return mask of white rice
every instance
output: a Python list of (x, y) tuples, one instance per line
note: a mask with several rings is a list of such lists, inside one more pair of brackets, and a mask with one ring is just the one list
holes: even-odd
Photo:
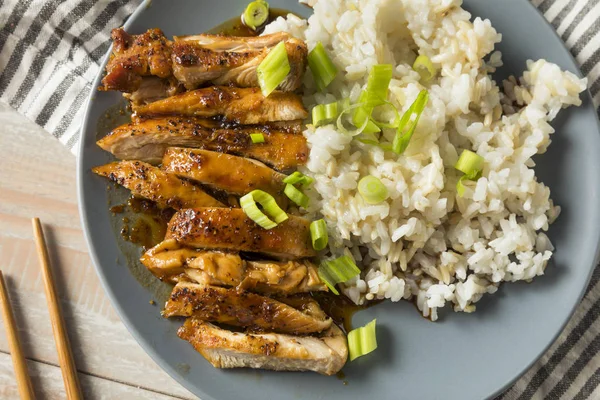
[[(266, 32), (285, 31), (306, 40), (310, 50), (319, 40), (325, 46), (340, 72), (325, 93), (315, 93), (311, 73), (305, 75), (305, 103), (308, 107), (345, 98), (357, 101), (372, 65), (389, 62), (395, 66), (388, 99), (403, 113), (423, 88), (429, 91), (429, 101), (407, 151), (400, 156), (354, 140), (331, 125), (315, 128), (309, 125), (304, 133), (311, 149), (309, 160), (303, 172), (315, 178), (315, 185), (307, 193), (311, 198), (309, 218), (325, 218), (329, 231), (329, 252), (323, 255), (339, 256), (347, 247), (362, 268), (361, 275), (342, 286), (345, 294), (359, 305), (371, 299), (414, 300), (424, 316), (437, 320), (437, 308), (451, 304), (455, 311), (472, 312), (483, 294), (495, 292), (501, 282), (528, 280), (543, 274), (554, 249), (545, 232), (561, 210), (551, 202), (549, 189), (535, 177), (531, 156), (545, 152), (554, 129), (548, 124), (562, 107), (580, 104), (579, 93), (585, 89), (586, 82), (544, 60), (528, 61), (522, 78), (507, 80), (500, 89), (490, 76), (501, 63), (501, 54), (492, 50), (501, 38), (489, 21), (471, 17), (457, 0), (309, 0), (315, 12), (307, 21), (291, 16), (278, 19), (267, 27)], [(456, 195), (456, 183), (461, 173), (452, 168), (463, 149), (470, 149), (486, 159), (482, 179), (465, 182), (466, 189), (463, 198)], [(367, 205), (357, 191), (357, 180), (367, 175), (377, 176), (389, 190), (389, 198), (380, 204)], [(428, 56), (440, 71), (437, 77), (424, 85), (411, 67), (418, 53)], [(390, 140), (393, 136), (393, 131), (383, 133)]]

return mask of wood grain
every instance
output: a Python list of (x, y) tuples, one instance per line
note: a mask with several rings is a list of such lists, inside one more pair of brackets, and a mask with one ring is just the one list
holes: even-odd
[[(75, 157), (55, 139), (5, 105), (0, 102), (0, 263), (5, 274), (15, 278), (9, 290), (24, 351), (27, 358), (58, 366), (58, 359), (54, 344), (30, 222), (31, 217), (38, 216), (45, 224), (45, 232), (58, 293), (74, 357), (79, 373), (117, 382), (146, 391), (145, 398), (154, 398), (146, 394), (155, 392), (173, 398), (195, 399), (195, 397), (160, 369), (139, 346), (120, 321), (102, 289), (89, 257), (81, 229), (77, 206), (75, 175)], [(93, 392), (94, 385), (87, 394), (82, 380), (83, 398), (121, 398), (105, 393)], [(0, 336), (0, 352), (8, 353), (8, 343), (3, 332)], [(0, 375), (0, 388), (14, 384), (12, 374), (9, 379)], [(7, 367), (13, 368), (7, 356)], [(34, 389), (38, 390), (34, 379)]]
[[(111, 400), (115, 399), (132, 400), (174, 400), (172, 396), (113, 381), (81, 373), (80, 380), (83, 397), (87, 399), (104, 399)], [(30, 372), (36, 398), (40, 400), (64, 400), (66, 395), (61, 377), (61, 372), (59, 366), (28, 360), (27, 365)], [(10, 362), (10, 356), (0, 352), (0, 400), (19, 400), (20, 398)]]
[(8, 292), (4, 277), (0, 270), (0, 298), (2, 318), (6, 331), (14, 371), (19, 394), (22, 400), (33, 400), (34, 396), (25, 357), (19, 340), (17, 327), (8, 295)]

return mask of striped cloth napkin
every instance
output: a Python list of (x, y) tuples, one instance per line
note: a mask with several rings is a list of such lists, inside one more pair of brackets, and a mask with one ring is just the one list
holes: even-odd
[[(80, 124), (83, 118), (84, 104), (91, 89), (91, 83), (98, 72), (100, 60), (109, 48), (110, 29), (121, 26), (142, 0), (0, 0), (0, 99), (50, 132), (75, 153)], [(585, 297), (568, 325), (557, 341), (537, 363), (509, 389), (497, 398), (504, 400), (549, 399), (600, 399), (600, 283), (600, 268), (597, 267)], [(553, 25), (579, 63), (583, 74), (588, 77), (590, 90), (596, 106), (600, 105), (600, 0), (531, 0)]]

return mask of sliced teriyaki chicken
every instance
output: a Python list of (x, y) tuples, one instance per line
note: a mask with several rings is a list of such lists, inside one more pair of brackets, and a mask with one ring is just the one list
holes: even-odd
[(136, 91), (142, 83), (142, 77), (151, 75), (161, 78), (166, 78), (172, 75), (171, 60), (171, 43), (164, 35), (160, 29), (150, 29), (141, 35), (130, 35), (121, 28), (113, 29), (111, 36), (113, 44), (112, 53), (106, 67), (106, 74), (99, 89), (103, 91), (113, 90), (130, 93)]
[(335, 375), (344, 365), (348, 356), (347, 340), (341, 329), (334, 325), (320, 335), (299, 337), (284, 334), (270, 333), (246, 333), (232, 332), (218, 327), (210, 323), (192, 317), (187, 319), (183, 326), (178, 330), (178, 336), (192, 344), (195, 349), (199, 352), (216, 368), (237, 368), (242, 367), (257, 368), (281, 371), (312, 371), (327, 375)]
[(247, 217), (243, 210), (238, 208), (218, 208), (207, 207), (177, 211), (168, 223), (166, 239), (174, 239), (182, 245), (196, 248), (254, 252), (268, 254), (283, 259), (295, 259), (315, 256), (316, 252), (312, 247), (309, 228), (310, 221), (300, 217), (289, 215), (287, 220), (268, 230), (262, 228), (251, 219)]
[(215, 86), (186, 92), (145, 105), (132, 106), (133, 110), (140, 117), (152, 117), (173, 115), (188, 116), (194, 116), (206, 118), (219, 117), (229, 121), (244, 124), (261, 124), (273, 121), (288, 121), (305, 119), (308, 115), (299, 96), (289, 92), (274, 91), (268, 97), (264, 97), (259, 88), (237, 88), (221, 86)]
[(196, 181), (216, 189), (240, 196), (258, 188), (274, 196), (280, 206), (287, 199), (283, 193), (285, 185), (282, 180), (287, 176), (277, 172), (258, 161), (227, 154), (200, 149), (178, 148), (173, 147), (167, 149), (164, 155), (162, 163), (162, 169), (167, 172), (178, 176)]
[(193, 316), (206, 321), (221, 323), (234, 326), (248, 327), (254, 330), (267, 330), (281, 333), (306, 334), (321, 332), (329, 328), (332, 324), (332, 320), (327, 316), (313, 299), (306, 296), (302, 308), (296, 308), (281, 301), (250, 292), (188, 282), (179, 282), (175, 286), (163, 311), (163, 316), (167, 317), (180, 316), (186, 317)]
[(137, 105), (142, 104), (146, 104), (172, 96), (182, 91), (183, 89), (174, 78), (170, 77), (165, 79), (152, 76), (143, 77), (138, 88), (131, 93), (124, 93), (123, 96), (134, 104)]
[(224, 205), (196, 186), (164, 172), (158, 168), (146, 163), (138, 161), (120, 161), (92, 168), (93, 172), (109, 179), (127, 188), (135, 195), (154, 201), (163, 207), (171, 207), (177, 209), (196, 207), (218, 207)]
[(251, 261), (243, 260), (238, 254), (215, 251), (197, 250), (180, 246), (174, 239), (167, 239), (146, 252), (139, 260), (159, 279), (176, 283), (184, 273), (191, 281), (203, 284), (228, 287), (236, 287), (259, 293), (285, 295), (318, 291), (328, 291), (327, 286), (319, 279), (317, 266), (308, 260), (282, 262), (274, 261)]
[(188, 270), (196, 269), (202, 272), (204, 269), (211, 270), (227, 271), (232, 274), (232, 279), (239, 279), (241, 277), (240, 268), (243, 262), (238, 254), (215, 251), (203, 251), (184, 247), (178, 244), (176, 240), (172, 239), (166, 239), (143, 254), (140, 260), (155, 276), (161, 280), (175, 283), (179, 281), (180, 275), (185, 273)]
[(280, 42), (284, 42), (290, 66), (290, 71), (284, 80), (277, 88), (283, 91), (294, 91), (300, 87), (306, 66), (307, 54), (307, 45), (302, 41), (291, 37), (286, 33), (279, 33), (256, 37), (241, 37), (206, 34), (182, 37), (175, 37), (175, 41), (172, 46), (172, 57), (173, 73), (179, 82), (183, 83), (187, 89), (193, 89), (207, 82), (211, 82), (217, 85), (227, 85), (232, 84), (239, 87), (259, 87), (257, 68), (271, 50)]
[[(265, 125), (248, 126), (223, 124), (215, 121), (191, 117), (185, 118), (172, 117), (168, 118), (144, 120), (137, 123), (124, 124), (116, 128), (108, 135), (96, 142), (103, 149), (110, 152), (120, 159), (134, 159), (156, 164), (160, 163), (167, 147), (175, 146), (199, 148), (233, 154), (256, 159), (281, 171), (291, 170), (306, 163), (308, 155), (307, 143), (303, 135), (291, 132), (284, 127)], [(253, 143), (249, 135), (260, 132), (264, 138), (264, 143)]]

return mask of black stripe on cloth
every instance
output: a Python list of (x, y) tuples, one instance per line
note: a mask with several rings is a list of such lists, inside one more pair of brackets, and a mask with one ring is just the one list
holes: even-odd
[(592, 274), (592, 276), (588, 285), (585, 292), (584, 297), (588, 295), (588, 294), (596, 285), (600, 279), (600, 265), (597, 265)]
[(93, 6), (95, 2), (94, 0), (86, 0), (77, 4), (59, 23), (41, 51), (37, 53), (29, 69), (16, 94), (9, 104), (14, 108), (19, 108), (35, 84), (36, 78), (40, 74), (45, 64), (45, 60), (53, 55), (60, 44), (65, 32), (69, 29), (85, 15)]
[(22, 60), (26, 48), (34, 44), (43, 26), (55, 11), (59, 4), (66, 0), (55, 1), (47, 1), (42, 7), (37, 16), (33, 21), (22, 40), (19, 41), (12, 53), (8, 63), (5, 69), (0, 76), (0, 95), (2, 95), (10, 83), (15, 74), (18, 70)]
[(5, 24), (0, 30), (2, 32), (6, 33), (6, 35), (0, 35), (0, 52), (2, 51), (5, 44), (7, 38), (12, 34), (32, 2), (32, 0), (28, 0), (24, 1), (17, 1), (17, 2)]
[[(35, 122), (39, 125), (43, 127), (48, 121), (60, 103), (68, 89), (75, 80), (75, 75), (72, 70), (72, 72), (68, 74), (58, 86), (47, 101), (39, 115), (36, 117)], [(54, 137), (56, 135), (53, 133)]]
[(590, 86), (590, 90), (592, 97), (596, 97), (595, 96), (600, 90), (600, 78), (599, 78)]
[(583, 370), (594, 356), (600, 351), (600, 335), (596, 335), (586, 348), (582, 351), (579, 357), (572, 365), (559, 382), (552, 389), (546, 398), (552, 399), (559, 398), (563, 396), (577, 377)]
[[(83, 46), (97, 34), (102, 30), (105, 29), (113, 16), (118, 15), (121, 8), (130, 2), (130, 0), (117, 0), (109, 3), (87, 28), (77, 37), (74, 37), (72, 43), (70, 51), (74, 53), (78, 49)], [(83, 72), (85, 72), (91, 63), (97, 63), (106, 52), (111, 42), (107, 39), (106, 41), (97, 46), (94, 50), (87, 54), (83, 61), (82, 65), (85, 65)], [(129, 15), (125, 15), (119, 25), (122, 25)], [(69, 57), (72, 57), (70, 53)]]
[(76, 146), (79, 140), (80, 136), (80, 130), (78, 129), (68, 140), (65, 145), (70, 150), (72, 150), (74, 146)]
[(590, 28), (579, 37), (574, 45), (570, 49), (573, 55), (576, 57), (590, 41), (600, 30), (600, 21), (596, 21), (596, 22), (592, 24)]
[(599, 48), (595, 50), (593, 54), (581, 65), (581, 70), (584, 75), (587, 75), (594, 67), (599, 61), (600, 63), (600, 46)]
[[(58, 138), (62, 137), (71, 123), (75, 115), (84, 103), (91, 88), (91, 84), (89, 81), (85, 87), (76, 97), (73, 102), (69, 107), (68, 111), (64, 114), (54, 132), (54, 136)], [(95, 59), (100, 57), (106, 53), (111, 43), (107, 41), (108, 42), (103, 43), (90, 53), (91, 58)], [(67, 143), (67, 147), (70, 149), (76, 143), (72, 142), (77, 140), (78, 136), (76, 133)]]
[(540, 12), (545, 13), (549, 10), (549, 8), (557, 1), (555, 0), (545, 0), (536, 8), (538, 8)]
[(576, 5), (577, 1), (571, 0), (560, 10), (560, 11), (556, 16), (551, 22), (552, 25), (557, 29), (567, 15), (571, 12), (575, 5)]
[(585, 400), (589, 399), (592, 393), (593, 393), (600, 383), (600, 367), (594, 373), (587, 381), (578, 393), (574, 396), (572, 400)]
[(573, 329), (548, 360), (545, 364), (540, 367), (530, 381), (525, 389), (518, 398), (518, 400), (524, 400), (531, 399), (534, 394), (568, 353), (576, 344), (579, 339), (599, 317), (600, 313), (600, 298), (598, 298), (586, 314)]
[[(600, 266), (597, 266), (594, 270), (593, 274), (590, 280), (590, 282), (586, 290), (585, 295), (586, 296), (592, 288), (594, 288), (596, 285), (600, 280)], [(513, 388), (512, 385), (511, 387), (501, 394), (497, 396), (494, 400), (503, 400), (506, 396)], [(539, 361), (536, 365), (540, 365)]]
[[(85, 58), (83, 64), (74, 69), (66, 76), (46, 103), (34, 122), (44, 127), (63, 99), (66, 92), (74, 82), (77, 76), (81, 75), (89, 66), (92, 62), (90, 58)], [(109, 15), (103, 13), (95, 19), (94, 23), (98, 26), (105, 20), (105, 24), (123, 5), (127, 3), (127, 0), (122, 0), (110, 4), (105, 8), (115, 7), (115, 12), (113, 12)], [(56, 131), (52, 133), (56, 137), (60, 137), (64, 133), (64, 129), (60, 132)], [(98, 48), (102, 47), (105, 44), (100, 44)], [(94, 51), (94, 53), (100, 53), (100, 51)]]
[[(598, 0), (588, 0), (583, 7), (578, 13), (574, 19), (565, 31), (561, 36), (562, 40), (566, 42), (569, 38), (573, 32), (579, 25), (583, 19), (596, 4), (598, 4)], [(599, 21), (595, 21), (596, 25)]]
[(60, 138), (64, 134), (66, 130), (69, 126), (73, 119), (75, 115), (79, 110), (85, 101), (91, 89), (91, 83), (88, 82), (85, 86), (77, 95), (73, 101), (70, 105), (66, 113), (62, 117), (57, 127), (54, 132), (55, 136)]

